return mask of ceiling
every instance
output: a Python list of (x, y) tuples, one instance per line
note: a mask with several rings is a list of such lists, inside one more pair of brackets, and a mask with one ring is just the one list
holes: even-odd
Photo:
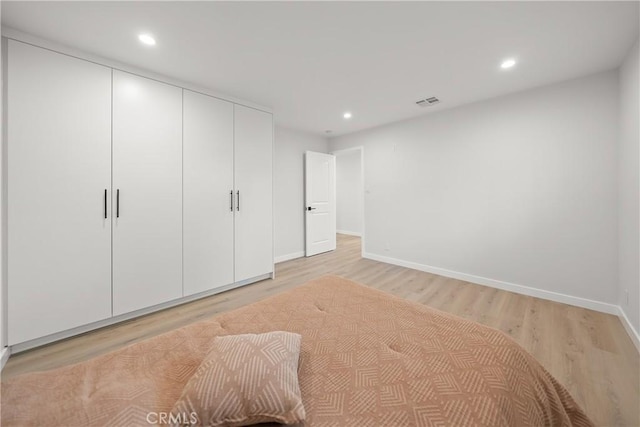
[[(324, 135), (328, 129), (339, 135), (468, 103), (618, 67), (638, 36), (639, 2), (274, 2), (2, 2), (2, 25), (73, 47), (273, 108), (279, 124)], [(158, 44), (154, 47), (143, 46), (136, 37), (142, 32), (154, 34)], [(414, 102), (435, 95), (443, 102), (430, 107), (418, 107)], [(499, 69), (502, 59), (514, 57), (519, 63), (510, 70)], [(346, 110), (354, 113), (350, 121), (341, 117)]]

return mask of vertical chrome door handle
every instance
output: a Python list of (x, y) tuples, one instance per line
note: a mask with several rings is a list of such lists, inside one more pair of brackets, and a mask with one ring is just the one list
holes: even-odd
[(239, 189), (236, 194), (237, 196), (237, 202), (236, 207), (237, 211), (240, 211), (240, 194)]
[(105, 189), (104, 192), (104, 218), (107, 219), (107, 189)]
[(234, 202), (233, 197), (233, 190), (231, 190), (230, 193), (230, 211), (234, 212), (233, 211), (234, 209), (233, 200)]
[(117, 189), (116, 200), (116, 217), (119, 218), (119, 189)]

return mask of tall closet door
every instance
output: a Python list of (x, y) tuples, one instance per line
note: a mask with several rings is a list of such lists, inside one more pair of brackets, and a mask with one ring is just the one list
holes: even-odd
[(184, 90), (183, 139), (184, 172), (183, 201), (184, 226), (183, 233), (184, 255), (184, 296), (213, 289), (233, 283), (234, 279), (234, 240), (233, 183), (233, 104), (206, 95)]
[(182, 89), (138, 76), (113, 70), (113, 194), (114, 211), (113, 240), (113, 314), (118, 315), (182, 297)]
[(8, 337), (10, 345), (23, 342), (111, 317), (111, 216), (105, 205), (111, 191), (111, 69), (33, 46), (9, 40), (8, 45), (8, 260)]
[(272, 204), (272, 178), (273, 132), (272, 115), (258, 110), (238, 105), (234, 105), (234, 130), (236, 206), (235, 227), (235, 281), (237, 282), (273, 272), (273, 227)]

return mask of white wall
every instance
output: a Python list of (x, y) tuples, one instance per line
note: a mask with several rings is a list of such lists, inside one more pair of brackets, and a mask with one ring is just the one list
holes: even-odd
[(304, 151), (328, 152), (328, 139), (319, 136), (277, 126), (275, 126), (274, 199), (275, 231), (275, 252), (276, 262), (304, 255), (304, 155)]
[[(616, 154), (618, 95), (617, 72), (611, 71), (436, 113), (333, 139), (329, 142), (332, 151), (362, 145), (365, 149), (365, 251), (370, 256), (442, 274), (527, 293), (602, 308), (600, 302), (617, 304), (617, 189)], [(615, 306), (605, 304), (605, 308), (615, 312)]]
[(335, 153), (336, 155), (336, 225), (338, 233), (346, 233), (356, 235), (360, 235), (362, 231), (362, 204), (363, 196), (361, 154), (361, 149)]
[[(5, 51), (5, 41), (0, 39), (0, 136), (0, 193), (1, 197), (0, 210), (0, 369), (4, 366), (3, 364), (8, 356), (8, 352), (4, 353), (7, 341), (5, 332), (6, 326), (5, 318), (6, 316), (5, 304), (7, 291), (6, 283), (6, 271), (5, 267), (6, 263), (5, 247), (6, 243), (4, 238), (6, 227), (5, 220), (6, 198), (4, 173), (5, 175), (5, 169), (4, 165), (5, 161), (4, 147), (5, 135), (6, 130), (3, 125), (5, 121), (4, 108), (5, 99), (3, 95), (4, 91), (5, 65), (4, 57)], [(0, 22), (1, 20), (1, 11), (0, 13)]]
[(640, 173), (640, 114), (639, 59), (640, 41), (631, 50), (619, 71), (620, 91), (620, 141), (618, 157), (619, 177), (619, 275), (620, 305), (635, 330), (636, 336), (640, 331)]

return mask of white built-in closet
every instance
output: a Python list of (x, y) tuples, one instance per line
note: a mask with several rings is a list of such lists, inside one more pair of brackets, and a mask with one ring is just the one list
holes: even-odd
[(8, 337), (10, 345), (60, 337), (172, 304), (267, 277), (273, 272), (272, 199), (272, 114), (266, 112), (17, 41), (9, 40), (7, 77), (8, 283)]
[(112, 156), (112, 186), (110, 207), (115, 208), (115, 215), (111, 215), (112, 229), (113, 315), (119, 315), (182, 297), (182, 89), (173, 86), (113, 69)]

